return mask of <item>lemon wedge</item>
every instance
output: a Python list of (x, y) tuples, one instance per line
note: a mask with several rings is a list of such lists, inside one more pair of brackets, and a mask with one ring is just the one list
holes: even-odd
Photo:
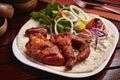
[(85, 29), (86, 29), (86, 23), (85, 23), (80, 20), (79, 20), (75, 23), (74, 28), (75, 30), (79, 32), (80, 30)]
[(78, 24), (77, 24), (80, 29), (85, 29), (86, 28), (86, 24), (84, 22), (80, 21), (79, 20)]

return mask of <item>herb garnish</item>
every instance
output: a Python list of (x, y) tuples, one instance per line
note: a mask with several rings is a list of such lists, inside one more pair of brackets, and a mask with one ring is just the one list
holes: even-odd
[(53, 0), (49, 3), (48, 3), (47, 7), (43, 9), (36, 12), (34, 11), (30, 14), (32, 17), (34, 19), (40, 22), (41, 26), (47, 28), (50, 32), (50, 34), (53, 34), (54, 30), (53, 32), (54, 28), (55, 22), (58, 18), (62, 17), (62, 10), (67, 9), (69, 10), (69, 7), (64, 5), (65, 6), (62, 6), (58, 3), (54, 1), (56, 0)]

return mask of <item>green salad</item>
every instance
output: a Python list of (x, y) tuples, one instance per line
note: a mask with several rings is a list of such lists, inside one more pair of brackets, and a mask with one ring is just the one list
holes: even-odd
[(86, 13), (78, 7), (74, 5), (61, 5), (54, 0), (53, 0), (49, 3), (48, 3), (47, 7), (43, 9), (36, 12), (35, 11), (30, 14), (32, 18), (40, 22), (41, 26), (45, 28), (49, 31), (51, 35), (53, 34), (57, 34), (65, 32), (70, 32), (75, 34), (78, 35), (80, 31), (86, 33), (87, 33), (94, 36), (95, 38), (95, 44), (96, 44), (95, 48), (96, 48), (98, 41), (101, 37), (104, 38), (106, 38), (107, 34), (105, 25), (104, 24), (101, 20), (101, 19), (96, 16), (92, 14), (92, 15)]
[(75, 32), (78, 30), (74, 29), (74, 26), (78, 25), (76, 26), (80, 27), (76, 29), (84, 29), (86, 24), (87, 24), (87, 20), (84, 19), (86, 19), (82, 11), (82, 14), (80, 11), (82, 10), (78, 10), (79, 8), (77, 6), (71, 5), (70, 6), (66, 5), (61, 5), (57, 2), (54, 0), (53, 0), (49, 3), (48, 3), (47, 7), (38, 11), (34, 11), (30, 14), (32, 18), (40, 22), (41, 26), (47, 28), (51, 35), (52, 34), (56, 34), (64, 32), (69, 32), (73, 33), (75, 30)]

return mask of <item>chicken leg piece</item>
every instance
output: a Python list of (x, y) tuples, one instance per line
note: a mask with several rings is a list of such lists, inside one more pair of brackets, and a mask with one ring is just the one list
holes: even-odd
[(63, 56), (62, 56), (60, 51), (58, 47), (52, 43), (47, 39), (47, 30), (43, 28), (32, 28), (27, 30), (26, 29), (26, 34), (29, 38), (29, 40), (26, 44), (25, 46), (27, 50), (27, 53), (26, 54), (31, 58), (32, 58), (37, 61), (40, 62), (50, 65), (57, 66), (61, 66), (65, 64), (65, 60)]

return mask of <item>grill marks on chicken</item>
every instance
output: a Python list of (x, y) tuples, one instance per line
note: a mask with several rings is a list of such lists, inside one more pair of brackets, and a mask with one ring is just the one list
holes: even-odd
[[(50, 42), (47, 38), (47, 30), (43, 28), (33, 28), (26, 30), (26, 33), (29, 38), (29, 41), (26, 43), (27, 55), (37, 61), (50, 65), (57, 66), (61, 66), (65, 65), (66, 69), (67, 69), (71, 70), (72, 68), (76, 63), (81, 61), (85, 59), (89, 56), (90, 52), (90, 49), (89, 44), (82, 39), (73, 34), (69, 32), (62, 33), (57, 35), (52, 35), (50, 38)], [(79, 46), (77, 46), (77, 47), (79, 51), (79, 53), (76, 57), (74, 53), (74, 49), (73, 45), (74, 43)]]
[(27, 42), (25, 48), (26, 46), (27, 51), (27, 55), (37, 61), (50, 65), (59, 66), (64, 65), (65, 61), (63, 56), (62, 56), (58, 47), (52, 43), (47, 39), (47, 30), (43, 28), (31, 28), (33, 29), (28, 29), (26, 32), (27, 36), (29, 37), (29, 41)]

